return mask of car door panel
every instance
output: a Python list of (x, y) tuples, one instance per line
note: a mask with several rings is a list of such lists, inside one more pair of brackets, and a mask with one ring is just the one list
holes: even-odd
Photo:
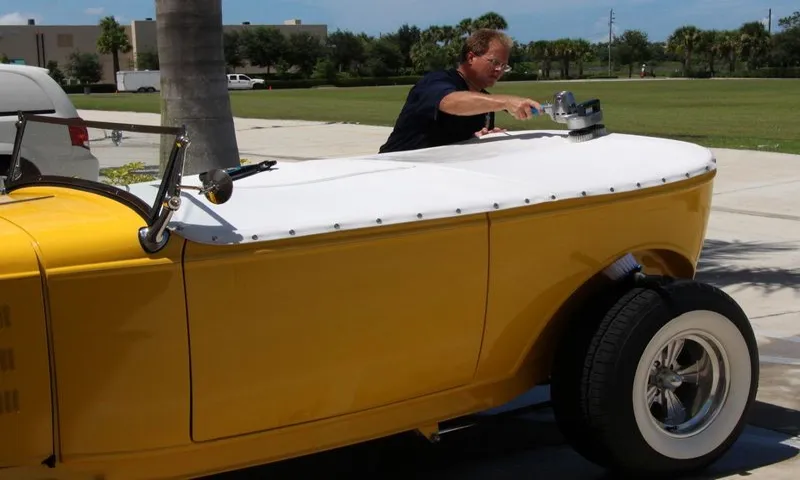
[(23, 230), (0, 217), (0, 237), (6, 258), (14, 260), (0, 265), (0, 367), (0, 433), (0, 470), (22, 460), (32, 462), (37, 462), (53, 453), (53, 434), (50, 365), (48, 359), (48, 333), (46, 327), (45, 308), (39, 262), (30, 238)]
[(367, 409), (463, 385), (473, 378), (482, 337), (486, 298), (488, 234), (484, 217), (451, 225), (350, 239), (317, 238), (233, 246), (187, 244), (185, 270), (191, 342), (193, 433), (196, 442), (301, 423)]

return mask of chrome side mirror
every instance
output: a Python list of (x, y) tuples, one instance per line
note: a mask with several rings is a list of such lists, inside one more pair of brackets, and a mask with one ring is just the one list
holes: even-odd
[(199, 190), (205, 196), (207, 200), (213, 204), (218, 205), (225, 203), (231, 198), (233, 191), (233, 181), (231, 177), (226, 171), (219, 169), (214, 169), (207, 172), (203, 172), (198, 176), (203, 185)]

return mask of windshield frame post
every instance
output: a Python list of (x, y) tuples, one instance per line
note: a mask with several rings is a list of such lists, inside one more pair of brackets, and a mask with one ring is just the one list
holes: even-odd
[(190, 142), (186, 132), (186, 126), (182, 125), (175, 136), (168, 160), (163, 173), (162, 180), (155, 198), (155, 202), (153, 206), (151, 215), (148, 221), (148, 225), (151, 226), (155, 224), (161, 213), (161, 209), (165, 207), (171, 197), (180, 196), (180, 184), (184, 167), (185, 149)]
[(16, 132), (9, 168), (6, 180), (8, 183), (12, 183), (20, 178), (22, 174), (20, 162), (22, 141), (27, 123), (27, 119), (24, 115), (22, 111), (18, 111), (18, 120), (15, 123)]
[(181, 207), (181, 181), (183, 173), (185, 154), (185, 148), (190, 143), (186, 133), (186, 126), (182, 125), (175, 138), (159, 189), (152, 211), (152, 214), (146, 225), (139, 230), (139, 237), (142, 247), (149, 253), (155, 253), (165, 246), (169, 238), (170, 233), (167, 227), (173, 215)]
[[(159, 188), (159, 195), (152, 201), (143, 199), (116, 186), (108, 185), (100, 181), (46, 174), (27, 178), (21, 164), (21, 152), (23, 137), (26, 132), (26, 124), (35, 123), (92, 128), (104, 130), (115, 130), (173, 136), (182, 145), (186, 144), (186, 129), (163, 125), (154, 125), (88, 120), (79, 117), (68, 118), (56, 117), (33, 113), (19, 112), (12, 160), (5, 171), (0, 171), (0, 194), (9, 195), (17, 190), (32, 186), (48, 186), (72, 188), (97, 194), (122, 202), (137, 213), (149, 227), (157, 218), (169, 187), (162, 178)], [(170, 172), (174, 172), (175, 160), (182, 149), (173, 145), (167, 167)], [(174, 182), (176, 178), (174, 174), (169, 181)], [(176, 167), (182, 169), (182, 160)], [(16, 174), (12, 177), (12, 166)]]

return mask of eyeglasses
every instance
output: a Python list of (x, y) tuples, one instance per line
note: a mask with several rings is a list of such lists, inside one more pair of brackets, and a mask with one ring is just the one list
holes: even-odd
[(496, 59), (487, 57), (481, 57), (484, 58), (492, 64), (495, 69), (499, 69), (506, 73), (510, 72), (513, 68), (511, 66), (505, 63), (503, 63)]

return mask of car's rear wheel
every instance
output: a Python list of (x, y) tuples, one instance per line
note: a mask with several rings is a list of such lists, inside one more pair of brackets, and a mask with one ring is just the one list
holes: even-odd
[(756, 396), (759, 372), (757, 345), (748, 319), (736, 303), (720, 289), (693, 281), (678, 281), (649, 288), (634, 288), (617, 301), (599, 324), (586, 349), (580, 374), (569, 379), (576, 387), (579, 407), (571, 409), (578, 420), (572, 420), (574, 431), (567, 438), (588, 459), (605, 467), (635, 476), (674, 476), (696, 472), (715, 462), (730, 448), (744, 428), (746, 415)]
[[(34, 178), (41, 176), (39, 169), (32, 163), (24, 158), (20, 158), (20, 164), (22, 171), (23, 178), (27, 179)], [(0, 175), (7, 175), (10, 165), (11, 159), (11, 155), (0, 155)]]

